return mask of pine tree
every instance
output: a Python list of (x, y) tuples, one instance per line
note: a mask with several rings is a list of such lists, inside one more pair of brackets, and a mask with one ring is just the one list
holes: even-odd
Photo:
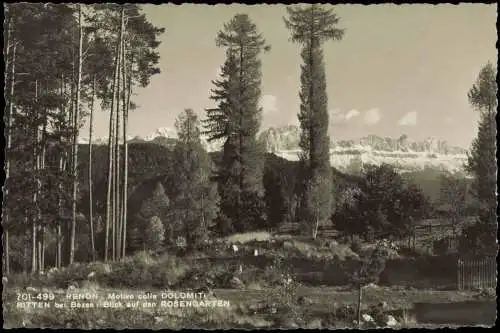
[(261, 79), (261, 64), (259, 57), (262, 51), (266, 51), (270, 49), (262, 35), (258, 33), (257, 28), (245, 14), (237, 14), (217, 35), (217, 46), (226, 48), (227, 59), (222, 67), (221, 80), (213, 81), (214, 87), (211, 98), (218, 104), (216, 108), (207, 109), (206, 132), (209, 136), (209, 141), (220, 139), (224, 139), (223, 158), (218, 170), (218, 176), (221, 214), (218, 228), (223, 232), (242, 231), (262, 227), (265, 219), (263, 215), (265, 208), (262, 178), (264, 163), (264, 148), (257, 140), (256, 136), (259, 130), (261, 119), (261, 108), (259, 107)]
[[(156, 66), (159, 60), (159, 56), (156, 50), (160, 43), (157, 39), (158, 35), (164, 32), (164, 28), (157, 28), (147, 21), (145, 16), (137, 5), (129, 4), (125, 5), (102, 5), (105, 16), (103, 21), (107, 20), (104, 25), (111, 23), (109, 28), (116, 37), (108, 41), (115, 46), (111, 85), (104, 96), (107, 101), (103, 104), (111, 110), (109, 128), (109, 146), (108, 185), (106, 218), (105, 255), (107, 259), (109, 245), (112, 249), (112, 258), (116, 259), (124, 256), (126, 251), (128, 182), (128, 157), (127, 132), (128, 112), (134, 106), (130, 100), (134, 84), (145, 88), (149, 83), (150, 77), (161, 72)], [(120, 133), (123, 139), (123, 149), (120, 149)], [(122, 167), (124, 171), (122, 175), (119, 171)], [(123, 159), (119, 158), (123, 150)]]
[(164, 232), (165, 234), (164, 225), (161, 220), (158, 216), (153, 216), (148, 220), (148, 224), (146, 228), (145, 233), (144, 247), (148, 250), (154, 252), (158, 252), (163, 245), (165, 239)]
[(300, 214), (307, 230), (315, 236), (316, 225), (330, 219), (331, 207), (332, 178), (329, 157), (329, 151), (330, 139), (328, 133), (328, 100), (326, 92), (326, 83), (322, 44), (329, 40), (340, 40), (343, 36), (343, 30), (336, 28), (339, 19), (333, 11), (315, 4), (305, 7), (287, 7), (288, 18), (284, 18), (286, 27), (291, 31), (291, 41), (302, 45), (301, 56), (304, 62), (301, 68), (301, 90), (299, 94), (301, 102), (300, 109), (298, 116), (301, 128), (300, 146), (303, 152), (301, 157), (304, 167), (301, 171), (305, 177)]
[[(123, 32), (124, 12), (122, 7), (120, 13), (120, 21), (116, 43), (114, 64), (113, 79), (110, 100), (111, 100), (110, 107), (109, 133), (108, 146), (108, 186), (107, 191), (106, 216), (105, 239), (105, 250), (104, 260), (108, 261), (108, 256), (110, 237), (111, 236), (112, 260), (115, 260), (115, 256), (116, 236), (115, 232), (116, 222), (116, 203), (116, 176), (118, 167), (116, 158), (117, 158), (116, 152), (119, 138), (117, 136), (117, 126), (116, 121), (118, 112), (119, 92), (119, 67), (121, 51), (121, 45), (123, 37)], [(110, 234), (111, 227), (111, 235)]]
[[(150, 197), (145, 200), (142, 204), (139, 213), (132, 226), (130, 231), (128, 232), (131, 239), (139, 238), (135, 240), (145, 244), (146, 238), (139, 236), (144, 234), (148, 229), (151, 218), (156, 216), (158, 219), (164, 223), (168, 223), (170, 202), (168, 197), (162, 184), (158, 182)], [(163, 226), (166, 233), (170, 234), (169, 226)]]
[(188, 249), (193, 249), (205, 239), (213, 220), (216, 216), (218, 199), (216, 184), (211, 181), (210, 176), (213, 171), (212, 160), (201, 144), (199, 122), (195, 113), (190, 109), (186, 109), (177, 119), (176, 124), (179, 140), (174, 149), (174, 172), (176, 179), (174, 186), (172, 207), (174, 219), (181, 222), (181, 233), (186, 239)]
[[(43, 4), (19, 3), (9, 5), (6, 9), (7, 27), (4, 41), (8, 47), (6, 51), (6, 91), (8, 135), (7, 175), (8, 179), (3, 224), (15, 239), (24, 238), (26, 243), (31, 242), (31, 259), (33, 271), (44, 269), (46, 263), (45, 252), (52, 232), (58, 236), (54, 261), (58, 267), (74, 260), (79, 248), (76, 240), (83, 231), (86, 237), (89, 230), (75, 224), (77, 215), (89, 212), (89, 217), (93, 216), (93, 204), (89, 202), (90, 210), (86, 209), (86, 202), (82, 202), (79, 180), (81, 166), (88, 161), (80, 159), (81, 149), (77, 143), (77, 134), (83, 123), (87, 104), (92, 111), (93, 100), (102, 102), (110, 99), (110, 88), (113, 76), (113, 51), (119, 24), (120, 6), (106, 4), (102, 5)], [(121, 61), (121, 92), (126, 91), (129, 97), (132, 93), (131, 85), (148, 85), (150, 77), (158, 72), (157, 35), (162, 30), (155, 27), (147, 21), (137, 5), (127, 5), (126, 12), (130, 25), (126, 37), (128, 62)], [(122, 110), (133, 104), (121, 93)], [(122, 70), (125, 65), (130, 69), (127, 79)], [(90, 244), (93, 238), (92, 223), (90, 229)], [(9, 252), (6, 239), (4, 252)], [(8, 253), (3, 261), (9, 263)], [(89, 165), (89, 179), (93, 178)], [(17, 221), (15, 225), (7, 221)]]
[(477, 138), (473, 141), (466, 166), (466, 170), (474, 177), (474, 182), (472, 188), (473, 194), (480, 203), (480, 216), (477, 225), (470, 227), (465, 233), (467, 237), (467, 247), (477, 253), (486, 252), (496, 253), (496, 243), (497, 223), (496, 214), (497, 204), (496, 185), (497, 181), (496, 177), (497, 173), (496, 154), (496, 125), (497, 93), (496, 70), (490, 62), (482, 68), (476, 82), (470, 90), (468, 94), (470, 105), (480, 113), (480, 117)]
[(80, 116), (81, 89), (82, 73), (83, 51), (83, 24), (82, 5), (78, 4), (78, 48), (76, 88), (76, 93), (74, 105), (73, 124), (73, 139), (72, 162), (73, 190), (72, 211), (72, 217), (70, 241), (70, 252), (69, 263), (72, 264), (74, 260), (75, 250), (76, 225), (77, 215), (78, 172), (78, 131)]

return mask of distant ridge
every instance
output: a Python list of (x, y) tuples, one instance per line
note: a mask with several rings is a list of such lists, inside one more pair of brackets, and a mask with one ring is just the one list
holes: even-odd
[[(467, 150), (463, 148), (449, 145), (446, 141), (430, 137), (422, 141), (413, 141), (404, 134), (398, 138), (383, 137), (375, 135), (368, 135), (356, 140), (335, 140), (331, 142), (330, 157), (332, 166), (343, 172), (356, 173), (367, 164), (379, 165), (385, 163), (393, 165), (401, 171), (417, 171), (430, 168), (452, 173), (463, 172), (463, 166), (467, 158), (466, 154)], [(267, 151), (288, 160), (297, 160), (300, 152), (299, 144), (300, 130), (297, 125), (289, 125), (281, 127), (267, 129), (259, 134), (258, 140), (265, 145)], [(137, 136), (128, 136), (128, 143), (141, 142), (150, 142), (172, 148), (177, 139), (177, 133), (169, 127), (161, 127), (145, 137)], [(207, 151), (214, 152), (222, 149), (222, 141), (208, 143), (207, 138), (202, 138), (202, 143)], [(106, 144), (109, 140), (105, 137), (92, 140), (96, 144)], [(88, 143), (88, 139), (82, 138), (78, 141), (83, 144)]]

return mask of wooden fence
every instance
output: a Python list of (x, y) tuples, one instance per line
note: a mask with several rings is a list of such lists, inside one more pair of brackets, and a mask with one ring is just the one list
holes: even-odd
[[(278, 230), (274, 230), (272, 231), (277, 232), (280, 234), (297, 234), (300, 232), (301, 224), (297, 222), (288, 222), (290, 223), (285, 223), (281, 225), (276, 229)], [(332, 238), (337, 237), (338, 233), (332, 226), (328, 225), (320, 225), (318, 229), (318, 237), (323, 238)]]
[(457, 268), (458, 274), (458, 290), (467, 290), (491, 288), (496, 288), (497, 282), (496, 283), (497, 267), (496, 258), (484, 258), (482, 259), (478, 259), (466, 260), (458, 259)]

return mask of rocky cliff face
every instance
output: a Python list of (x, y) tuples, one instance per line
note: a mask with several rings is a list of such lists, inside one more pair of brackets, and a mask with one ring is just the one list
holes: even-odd
[[(337, 140), (331, 142), (330, 157), (331, 165), (344, 172), (351, 173), (360, 172), (366, 164), (378, 165), (385, 163), (393, 165), (401, 171), (416, 171), (430, 168), (450, 172), (461, 172), (466, 161), (466, 149), (449, 145), (446, 141), (431, 138), (421, 141), (413, 141), (404, 135), (398, 138), (393, 138), (369, 135), (356, 140)], [(267, 151), (289, 160), (297, 160), (300, 152), (299, 144), (300, 134), (300, 128), (294, 125), (290, 125), (278, 128), (270, 128), (264, 131), (259, 135), (258, 140), (266, 146)], [(128, 142), (150, 142), (170, 146), (174, 145), (177, 135), (174, 130), (164, 127), (145, 137), (130, 137)], [(209, 142), (202, 136), (202, 143), (207, 152), (218, 151), (222, 149), (223, 141)], [(94, 144), (107, 144), (107, 138), (94, 138)], [(88, 143), (88, 139), (81, 138), (80, 143)]]
[(277, 128), (270, 128), (259, 135), (259, 140), (264, 143), (266, 147), (268, 152), (277, 152), (283, 150), (289, 150), (298, 149), (299, 147), (300, 129), (296, 126), (290, 125), (285, 127)]
[(393, 152), (397, 151), (402, 152), (412, 152), (449, 155), (463, 154), (467, 153), (465, 149), (458, 147), (451, 146), (444, 140), (440, 140), (430, 137), (422, 141), (411, 141), (404, 135), (396, 139), (387, 137), (382, 137), (374, 135), (370, 135), (357, 140), (340, 140), (332, 143), (332, 148), (362, 148), (384, 152)]
[[(463, 171), (463, 165), (466, 160), (466, 149), (449, 145), (446, 141), (431, 138), (421, 141), (412, 141), (405, 134), (398, 138), (381, 137), (374, 135), (369, 135), (356, 140), (337, 140), (331, 142), (331, 165), (345, 172), (359, 172), (367, 164), (379, 165), (385, 163), (393, 165), (401, 171), (415, 171), (430, 168), (451, 172), (458, 172)], [(271, 128), (261, 133), (259, 138), (266, 146), (269, 152), (273, 152), (279, 156), (291, 160), (297, 160), (300, 149), (298, 144), (301, 130), (296, 126), (291, 125), (280, 128)]]
[[(369, 151), (390, 152), (419, 152), (440, 154), (447, 155), (466, 154), (466, 150), (462, 148), (451, 146), (444, 140), (438, 140), (432, 137), (422, 141), (411, 141), (407, 136), (403, 135), (398, 138), (381, 137), (374, 135), (369, 135), (357, 140), (339, 140), (331, 142), (332, 151), (342, 151), (349, 148)], [(270, 152), (278, 151), (299, 149), (298, 142), (299, 144), (300, 130), (297, 126), (291, 125), (279, 128), (270, 128), (260, 134), (259, 139), (265, 143)]]

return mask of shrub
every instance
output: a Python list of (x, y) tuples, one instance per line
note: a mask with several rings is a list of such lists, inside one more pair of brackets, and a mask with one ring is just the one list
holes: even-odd
[(271, 306), (270, 310), (272, 318), (275, 318), (275, 324), (279, 327), (290, 327), (292, 323), (303, 326), (304, 322), (302, 306), (298, 304), (297, 289), (300, 285), (295, 275), (291, 273), (290, 269), (283, 264), (283, 259), (279, 257), (274, 260), (273, 266), (276, 272), (280, 275), (281, 281), (269, 294), (267, 301), (267, 304)]
[(52, 284), (59, 288), (67, 288), (71, 284), (75, 283), (79, 284), (83, 281), (87, 279), (88, 275), (92, 272), (94, 267), (77, 263), (75, 263), (52, 274), (48, 279)]
[(434, 254), (439, 255), (443, 255), (447, 253), (448, 251), (448, 243), (447, 238), (440, 238), (442, 239), (435, 240), (433, 243), (433, 250)]
[(483, 288), (485, 289), (481, 289), (477, 295), (478, 298), (495, 299), (496, 299), (497, 296), (496, 291), (494, 288)]
[(371, 305), (368, 309), (367, 313), (373, 318), (377, 327), (382, 327), (386, 326), (386, 315), (381, 307), (375, 305)]
[(351, 240), (350, 243), (350, 247), (353, 252), (358, 253), (360, 252), (362, 248), (363, 242), (360, 236), (356, 235), (353, 235)]
[(163, 224), (159, 217), (154, 216), (149, 219), (148, 227), (147, 227), (145, 232), (145, 236), (146, 243), (145, 241), (146, 248), (152, 251), (157, 252), (160, 250), (163, 245), (165, 238), (164, 233), (165, 235), (165, 229)]
[(335, 320), (338, 321), (342, 322), (351, 323), (356, 319), (356, 309), (352, 306), (348, 304), (338, 307), (335, 311)]
[(124, 287), (135, 288), (139, 286), (150, 286), (152, 283), (152, 277), (150, 271), (147, 267), (136, 267), (129, 263), (122, 263), (121, 265), (117, 265), (111, 274), (108, 275), (106, 282), (108, 286), (113, 287)]

